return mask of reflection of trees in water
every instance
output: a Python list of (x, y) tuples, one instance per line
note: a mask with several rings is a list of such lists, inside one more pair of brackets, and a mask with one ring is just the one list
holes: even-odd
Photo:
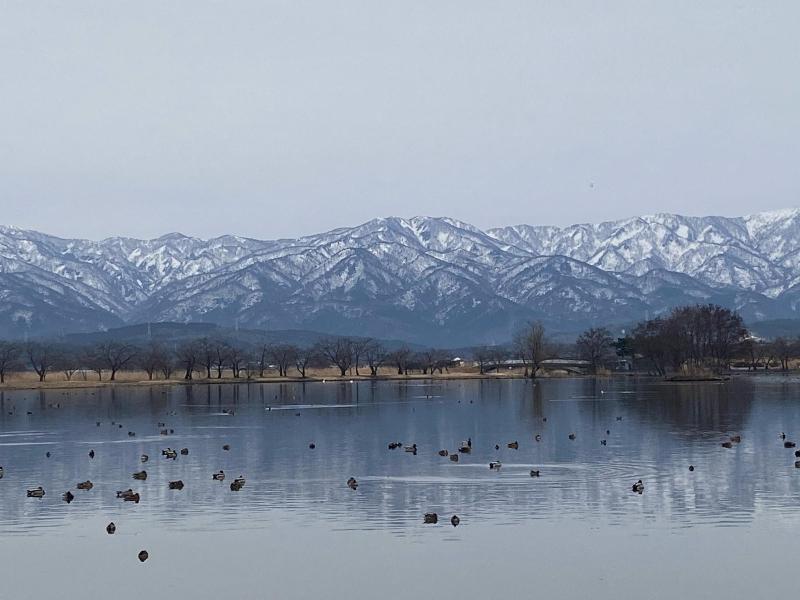
[[(274, 518), (322, 519), (355, 527), (379, 527), (402, 531), (429, 510), (499, 523), (541, 518), (602, 519), (623, 523), (661, 519), (681, 524), (732, 517), (749, 518), (758, 505), (784, 510), (797, 504), (798, 478), (775, 476), (790, 458), (776, 440), (778, 426), (800, 431), (800, 414), (781, 386), (767, 394), (751, 380), (724, 385), (659, 385), (651, 381), (575, 379), (571, 380), (451, 382), (424, 387), (415, 382), (201, 385), (137, 388), (109, 388), (58, 395), (49, 390), (39, 394), (0, 393), (3, 432), (29, 427), (53, 430), (58, 436), (54, 459), (44, 460), (45, 446), (5, 447), (2, 458), (7, 474), (0, 484), (4, 521), (36, 525), (38, 518), (52, 524), (102, 511), (115, 517), (191, 526), (193, 516), (211, 514), (234, 525), (241, 519)], [(239, 494), (211, 481), (211, 473), (221, 468), (231, 475), (244, 474), (249, 482)], [(59, 495), (85, 478), (97, 479), (97, 486), (67, 507)], [(441, 447), (452, 451), (469, 436), (475, 448), (456, 465), (436, 454)], [(113, 498), (114, 489), (140, 488), (144, 501), (133, 510)], [(141, 436), (131, 443), (103, 443), (94, 462), (86, 459), (87, 441), (125, 441), (128, 429)], [(151, 455), (146, 483), (129, 480), (142, 451)], [(190, 455), (173, 462), (160, 459), (160, 447), (190, 447)], [(719, 446), (721, 434), (743, 432), (743, 445), (728, 451)], [(24, 498), (24, 486), (44, 485), (49, 495), (40, 503)], [(386, 449), (389, 441), (419, 444), (419, 455)], [(157, 433), (156, 422), (165, 420), (177, 436), (142, 440)], [(264, 408), (322, 403), (340, 408), (264, 410)], [(179, 495), (166, 489), (166, 480), (180, 478), (188, 485)], [(647, 486), (643, 498), (630, 493), (630, 484), (641, 477)], [(95, 419), (125, 423), (123, 430), (94, 426)], [(498, 457), (505, 465), (499, 474), (488, 470), (487, 463)], [(344, 482), (351, 474), (360, 481), (358, 492), (349, 491)], [(222, 408), (236, 408), (236, 417), (217, 416)], [(520, 442), (519, 452), (504, 447), (512, 439)], [(529, 468), (541, 469), (542, 478), (529, 478)], [(219, 450), (226, 441), (233, 445), (230, 454)], [(34, 405), (34, 418), (21, 416)], [(687, 465), (699, 467), (691, 476)], [(51, 408), (57, 398), (63, 408)], [(608, 447), (598, 444), (608, 436)]]

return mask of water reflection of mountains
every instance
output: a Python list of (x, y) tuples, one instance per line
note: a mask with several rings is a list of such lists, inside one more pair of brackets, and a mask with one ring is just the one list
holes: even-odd
[[(170, 527), (254, 527), (274, 519), (311, 525), (322, 520), (341, 528), (384, 528), (403, 534), (420, 525), (424, 511), (461, 515), (465, 527), (471, 519), (507, 525), (538, 519), (577, 519), (632, 524), (662, 523), (680, 527), (701, 523), (728, 524), (747, 522), (759, 513), (791, 519), (800, 494), (800, 470), (794, 469), (794, 453), (783, 448), (778, 433), (800, 434), (800, 413), (795, 400), (800, 384), (786, 379), (740, 378), (725, 384), (666, 385), (655, 380), (629, 378), (608, 380), (489, 381), (320, 383), (275, 385), (235, 384), (58, 391), (20, 391), (0, 393), (0, 462), (6, 469), (0, 484), (1, 530), (11, 533), (59, 527), (69, 520), (103, 515), (111, 520), (161, 524)], [(451, 451), (471, 436), (474, 450), (456, 464), (436, 454), (443, 447)], [(122, 504), (113, 492), (132, 487), (142, 494), (140, 505)], [(189, 448), (190, 454), (173, 462), (160, 457), (161, 447)], [(418, 444), (418, 455), (386, 449), (390, 440)], [(48, 494), (42, 501), (25, 498), (25, 488), (43, 484)], [(719, 443), (733, 432), (743, 435), (742, 443), (727, 451)], [(248, 479), (243, 491), (231, 492), (228, 481), (241, 473)], [(89, 478), (96, 484), (90, 492), (74, 492), (75, 483)], [(641, 477), (646, 486), (644, 495), (632, 494), (630, 484)], [(182, 479), (187, 487), (179, 492), (167, 489), (167, 480)], [(132, 481), (131, 474), (143, 467), (149, 472), (147, 482)], [(173, 436), (158, 436), (160, 420), (176, 430)], [(70, 487), (78, 498), (68, 506), (59, 496)], [(223, 483), (210, 480), (216, 470), (224, 469), (230, 479)], [(498, 459), (505, 464), (499, 473), (488, 470), (487, 462)], [(360, 482), (356, 493), (344, 485), (350, 475)], [(518, 452), (505, 447), (513, 439), (521, 443)], [(540, 469), (541, 478), (530, 478), (530, 468)], [(152, 457), (146, 465), (138, 461), (142, 452)], [(91, 447), (97, 452), (94, 461), (86, 456)]]

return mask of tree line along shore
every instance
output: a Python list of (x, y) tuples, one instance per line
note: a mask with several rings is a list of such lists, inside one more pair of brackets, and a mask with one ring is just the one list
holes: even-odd
[(233, 380), (283, 381), (354, 378), (415, 378), (536, 377), (560, 375), (605, 374), (620, 371), (662, 376), (693, 377), (713, 376), (733, 370), (791, 370), (800, 356), (800, 340), (780, 337), (768, 341), (752, 337), (738, 313), (713, 304), (679, 307), (667, 314), (638, 324), (626, 335), (613, 336), (604, 326), (587, 329), (570, 344), (552, 342), (541, 322), (527, 322), (518, 327), (509, 344), (481, 346), (462, 351), (460, 357), (450, 350), (432, 348), (413, 350), (403, 344), (390, 349), (376, 339), (331, 335), (305, 347), (281, 342), (245, 343), (225, 337), (200, 337), (178, 343), (155, 339), (141, 345), (114, 339), (90, 345), (77, 345), (46, 339), (24, 342), (0, 339), (0, 385), (8, 388), (21, 387), (80, 386), (115, 383), (191, 382)]

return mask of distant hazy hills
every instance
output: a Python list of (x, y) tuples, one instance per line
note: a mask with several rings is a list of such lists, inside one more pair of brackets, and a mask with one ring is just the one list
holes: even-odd
[(507, 340), (517, 322), (541, 318), (552, 332), (569, 333), (594, 324), (623, 325), (685, 303), (714, 302), (739, 309), (748, 322), (800, 318), (800, 208), (735, 218), (658, 215), (561, 228), (522, 225), (484, 231), (454, 219), (425, 217), (376, 219), (361, 225), (297, 239), (266, 241), (229, 236), (203, 240), (172, 233), (150, 241), (116, 237), (98, 241), (59, 238), (32, 231), (0, 226), (0, 336), (42, 335), (92, 331), (147, 321), (204, 322), (255, 329), (296, 329), (400, 339), (425, 344), (453, 346)]

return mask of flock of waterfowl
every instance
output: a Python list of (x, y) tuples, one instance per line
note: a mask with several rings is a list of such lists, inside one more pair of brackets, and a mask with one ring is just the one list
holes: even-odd
[[(128, 502), (139, 503), (142, 496), (131, 488), (116, 491), (116, 498)], [(178, 450), (168, 447), (161, 450), (161, 455), (168, 460), (176, 460), (179, 455), (186, 456), (190, 453), (188, 447)], [(46, 492), (42, 485), (26, 490), (26, 497), (40, 499), (45, 497)], [(246, 480), (241, 474), (230, 483), (230, 491), (239, 491), (245, 486)], [(90, 491), (95, 486), (91, 480), (87, 480), (76, 483), (75, 488), (82, 491)], [(172, 480), (167, 482), (168, 489), (181, 491), (186, 486), (182, 480)], [(132, 472), (132, 479), (139, 481), (147, 480), (148, 472), (144, 470)], [(76, 496), (70, 489), (61, 495), (63, 501), (69, 504), (75, 500)], [(117, 526), (113, 521), (106, 526), (106, 532), (110, 535), (116, 534)], [(223, 481), (225, 477), (224, 471), (220, 470), (211, 476), (213, 481)], [(141, 550), (138, 554), (138, 559), (144, 563), (149, 557), (149, 553), (145, 550)], [(163, 436), (174, 434), (174, 429), (160, 429), (159, 433)], [(140, 463), (148, 463), (149, 455), (143, 454), (139, 456)], [(89, 450), (88, 456), (91, 461), (96, 455), (94, 448)], [(4, 467), (0, 465), (0, 479), (4, 478), (5, 472)], [(224, 444), (222, 450), (230, 451), (230, 444)], [(111, 425), (122, 429), (122, 425), (112, 421)], [(135, 432), (129, 431), (127, 436), (135, 437)], [(45, 453), (46, 458), (52, 457), (49, 451)], [(95, 425), (99, 427), (103, 424), (98, 420)], [(164, 427), (165, 423), (158, 423), (158, 427)], [(232, 415), (234, 411), (225, 411)]]
[[(459, 444), (455, 450), (441, 449), (437, 454), (454, 462), (459, 462), (459, 455), (471, 454), (474, 442), (471, 437)], [(132, 488), (116, 491), (116, 498), (138, 504), (141, 499), (141, 495)], [(406, 444), (394, 441), (388, 444), (388, 450), (402, 449), (406, 453), (417, 455), (419, 450), (416, 443)], [(179, 455), (184, 456), (189, 455), (189, 448), (175, 449), (168, 447), (161, 450), (161, 455), (168, 460), (176, 460)], [(729, 449), (742, 442), (742, 436), (738, 435), (731, 435), (720, 444), (724, 448)], [(42, 485), (26, 490), (27, 497), (42, 499), (46, 493)], [(230, 483), (230, 491), (239, 491), (245, 486), (246, 480), (241, 474)], [(423, 524), (437, 524), (440, 516), (434, 512), (424, 513)], [(95, 485), (89, 480), (76, 483), (75, 488), (81, 491), (91, 491)], [(181, 490), (186, 486), (182, 480), (169, 480), (167, 484), (169, 490)], [(638, 494), (643, 494), (645, 487), (644, 482), (640, 479), (631, 485), (631, 491)], [(132, 478), (137, 481), (147, 480), (149, 474), (143, 469), (132, 473)], [(157, 423), (161, 436), (173, 434), (175, 429), (167, 428), (164, 422)], [(223, 469), (211, 474), (212, 480), (221, 482), (227, 479)], [(783, 446), (788, 449), (796, 448), (796, 443), (786, 439), (786, 433), (781, 433), (779, 437), (783, 440)], [(359, 483), (352, 475), (346, 482), (347, 487), (354, 491), (358, 489)], [(501, 461), (497, 459), (489, 462), (489, 470), (498, 471), (503, 467)], [(71, 503), (76, 497), (70, 489), (61, 495), (64, 502)], [(112, 536), (117, 530), (115, 522), (109, 522), (105, 531)], [(508, 449), (519, 450), (520, 444), (517, 439), (506, 443)], [(453, 527), (457, 527), (462, 520), (455, 514), (448, 520)], [(146, 549), (138, 553), (138, 558), (142, 563), (150, 557)], [(541, 477), (540, 469), (530, 469), (530, 477)], [(140, 454), (139, 461), (144, 464), (150, 460), (148, 454)], [(575, 432), (567, 434), (568, 439), (574, 442), (577, 438)], [(89, 459), (94, 459), (96, 450), (92, 449), (88, 452)], [(536, 442), (541, 442), (542, 436), (538, 433), (532, 438)], [(223, 444), (222, 451), (230, 451), (230, 444)], [(5, 476), (4, 468), (0, 465), (0, 480)], [(316, 449), (316, 444), (312, 442), (307, 447), (312, 450)], [(800, 449), (794, 452), (795, 458), (800, 459)], [(600, 445), (607, 446), (606, 438), (600, 440)], [(800, 469), (800, 460), (796, 460), (794, 466)], [(112, 422), (111, 425), (122, 429), (122, 425)], [(689, 464), (688, 471), (693, 472), (696, 468)], [(135, 437), (135, 432), (129, 431), (127, 436)], [(233, 411), (225, 410), (225, 414), (234, 415)], [(500, 450), (500, 444), (494, 444), (495, 450)], [(611, 431), (606, 429), (606, 436), (610, 435)], [(97, 420), (96, 425), (101, 427), (101, 422)], [(617, 421), (621, 421), (623, 417), (616, 417)], [(50, 457), (51, 453), (47, 451), (46, 456)]]

